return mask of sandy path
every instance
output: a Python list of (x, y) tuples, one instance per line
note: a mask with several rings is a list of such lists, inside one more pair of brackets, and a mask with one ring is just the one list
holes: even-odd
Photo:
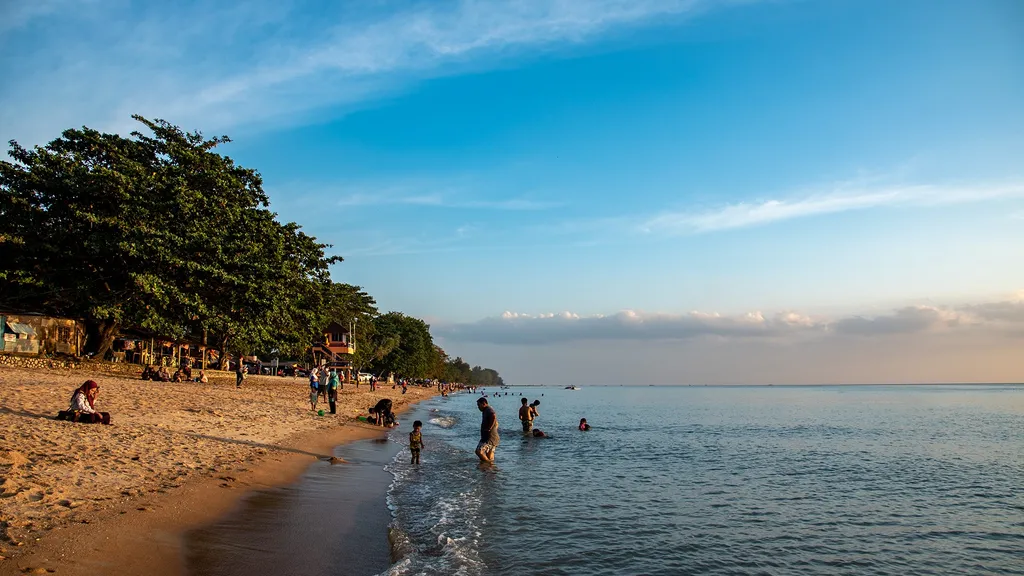
[[(354, 416), (382, 397), (392, 398), (397, 409), (433, 394), (431, 389), (410, 388), (408, 394), (384, 386), (372, 394), (364, 384), (358, 391), (346, 387), (339, 396), (338, 415), (320, 417), (309, 410), (306, 380), (265, 376), (250, 376), (241, 390), (235, 390), (233, 376), (218, 372), (210, 384), (150, 382), (84, 370), (53, 371), (0, 368), (0, 557), (19, 557), (52, 528), (85, 522), (100, 522), (116, 509), (123, 510), (128, 503), (160, 494), (172, 493), (187, 483), (216, 479), (229, 488), (238, 476), (250, 471), (270, 453), (304, 451), (302, 446), (283, 448), (284, 440), (302, 433), (335, 436), (341, 425), (354, 423)], [(113, 426), (87, 425), (52, 420), (58, 410), (66, 409), (73, 390), (86, 379), (94, 379), (101, 385), (96, 409), (112, 413)]]

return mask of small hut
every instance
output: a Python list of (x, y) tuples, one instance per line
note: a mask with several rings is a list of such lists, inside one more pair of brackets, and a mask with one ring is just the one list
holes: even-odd
[(80, 355), (85, 339), (84, 323), (79, 320), (34, 313), (0, 312), (0, 334), (2, 334), (2, 344), (0, 352), (20, 355), (63, 354), (75, 356)]

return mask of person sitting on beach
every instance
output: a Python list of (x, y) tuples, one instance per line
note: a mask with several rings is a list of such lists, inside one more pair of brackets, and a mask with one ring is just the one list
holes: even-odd
[(156, 370), (151, 366), (147, 365), (144, 369), (141, 375), (141, 379), (146, 380), (155, 380), (157, 376)]
[(376, 405), (368, 409), (371, 416), (370, 421), (380, 426), (389, 426), (393, 425), (395, 421), (395, 417), (392, 411), (392, 401), (389, 399), (381, 399)]
[(167, 367), (161, 367), (158, 373), (158, 380), (162, 382), (170, 382), (171, 375)]
[(172, 382), (182, 382), (183, 380), (183, 374), (181, 369), (177, 369), (179, 370), (176, 370), (171, 379)]
[(591, 427), (587, 422), (586, 418), (581, 418), (581, 420), (579, 424), (579, 430), (582, 431), (588, 431), (592, 428)]
[(69, 409), (58, 413), (57, 419), (83, 423), (95, 423), (110, 424), (110, 414), (106, 412), (97, 412), (94, 407), (99, 387), (95, 381), (87, 380), (80, 387), (76, 389), (71, 398)]
[(192, 381), (192, 369), (190, 364), (186, 363), (181, 369), (184, 381)]
[(422, 426), (422, 422), (418, 420), (413, 423), (413, 430), (409, 435), (409, 445), (411, 456), (411, 464), (420, 464), (420, 451), (425, 446), (423, 442), (421, 430)]
[(528, 434), (531, 432), (533, 424), (533, 409), (530, 405), (529, 407), (527, 398), (522, 398), (521, 403), (522, 405), (519, 410), (519, 418), (522, 422), (523, 433)]
[(204, 383), (208, 383), (209, 381), (207, 375), (206, 375), (204, 370), (200, 370), (199, 375), (197, 378), (197, 382)]

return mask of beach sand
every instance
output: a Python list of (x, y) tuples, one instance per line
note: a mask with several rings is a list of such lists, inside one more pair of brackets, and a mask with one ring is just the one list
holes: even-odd
[[(181, 574), (184, 569), (180, 538), (188, 529), (214, 521), (227, 512), (250, 490), (292, 482), (316, 459), (329, 458), (334, 445), (382, 435), (382, 429), (361, 423), (353, 418), (380, 398), (392, 398), (397, 411), (434, 394), (433, 389), (410, 388), (408, 394), (385, 386), (372, 393), (365, 384), (357, 391), (348, 386), (339, 394), (338, 415), (319, 417), (309, 409), (306, 380), (252, 375), (238, 391), (231, 373), (213, 372), (210, 384), (149, 382), (88, 369), (59, 371), (0, 368), (0, 557), (0, 574), (40, 573), (83, 574), (110, 573), (139, 574)], [(58, 410), (66, 409), (73, 390), (86, 379), (96, 380), (101, 387), (96, 409), (112, 413), (113, 426), (87, 425), (52, 420)]]

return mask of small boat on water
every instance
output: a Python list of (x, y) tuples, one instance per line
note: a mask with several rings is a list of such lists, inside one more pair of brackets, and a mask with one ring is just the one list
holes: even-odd
[(574, 385), (570, 385), (572, 386), (566, 386), (565, 389), (568, 390), (579, 390), (580, 388)]

